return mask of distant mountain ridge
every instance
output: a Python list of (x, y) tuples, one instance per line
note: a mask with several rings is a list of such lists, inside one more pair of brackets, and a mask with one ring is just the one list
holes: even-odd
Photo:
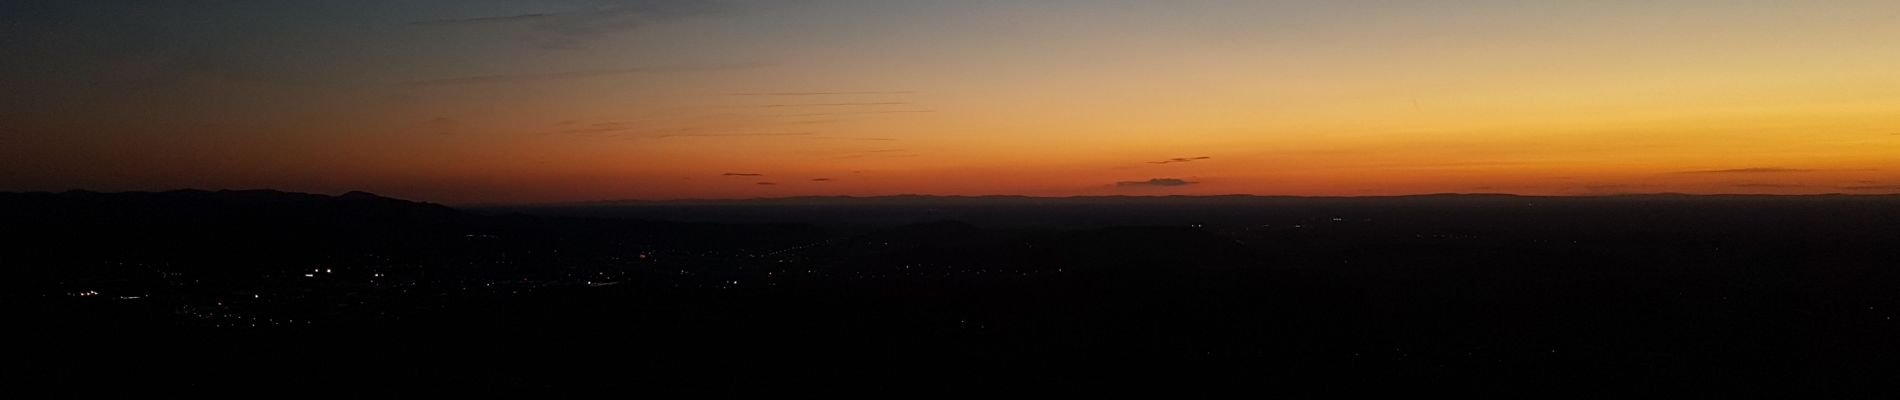
[(37, 221), (52, 223), (83, 223), (92, 221), (119, 223), (176, 219), (203, 222), (228, 219), (286, 219), (326, 225), (351, 220), (370, 219), (382, 223), (434, 221), (441, 222), (463, 217), (462, 212), (443, 205), (390, 198), (366, 192), (355, 191), (336, 196), (268, 190), (223, 190), (213, 191), (189, 189), (159, 192), (126, 192), (108, 193), (91, 191), (0, 193), (0, 217), (18, 222)]
[[(702, 249), (723, 246), (788, 246), (782, 243), (808, 243), (815, 230), (802, 226), (693, 224), (629, 219), (572, 218), (559, 216), (489, 215), (468, 212), (438, 204), (402, 200), (359, 191), (330, 195), (263, 190), (177, 190), (173, 191), (104, 193), (87, 191), (16, 193), (0, 193), (0, 249), (20, 265), (115, 265), (130, 259), (177, 264), (181, 270), (232, 272), (240, 275), (292, 265), (355, 259), (401, 260), (413, 264), (463, 258), (515, 246), (526, 249), (610, 250), (632, 245), (659, 246), (676, 249)], [(56, 270), (27, 268), (32, 273), (63, 273)]]
[(205, 199), (216, 198), (284, 202), (325, 200), (392, 201), (432, 205), (438, 204), (387, 197), (364, 191), (350, 191), (336, 196), (301, 192), (282, 191), (271, 189), (224, 189), (216, 190), (194, 189), (178, 189), (162, 191), (132, 191), (108, 192), (85, 190), (72, 190), (60, 192), (0, 192), (0, 196), (11, 198), (22, 198), (45, 197), (71, 199), (87, 199), (116, 198), (149, 200), (166, 198), (187, 199)]
[(886, 226), (936, 221), (959, 221), (986, 228), (1007, 227), (1069, 227), (1296, 224), (1334, 219), (1404, 219), (1456, 225), (1456, 218), (1491, 218), (1594, 214), (1631, 217), (1644, 213), (1710, 213), (1726, 210), (1742, 215), (1753, 213), (1779, 214), (1804, 209), (1859, 210), (1867, 212), (1900, 208), (1900, 195), (1716, 195), (1660, 194), (1596, 196), (1532, 196), (1486, 193), (1464, 194), (1448, 193), (1401, 196), (1353, 197), (1315, 197), (1235, 195), (1204, 196), (1085, 196), (1073, 197), (900, 195), (868, 197), (828, 196), (717, 200), (641, 200), (474, 207), (464, 208), (474, 212), (728, 223), (796, 223), (864, 227)]
[(1789, 195), (1765, 194), (1723, 194), (1645, 193), (1571, 196), (1527, 195), (1505, 193), (1457, 192), (1370, 196), (1317, 196), (1232, 194), (1210, 195), (1096, 195), (1074, 196), (986, 195), (945, 195), (907, 194), (864, 196), (798, 196), (721, 199), (623, 199), (557, 202), (505, 203), (478, 203), (466, 205), (453, 205), (384, 196), (364, 191), (351, 191), (335, 195), (265, 189), (177, 189), (161, 191), (130, 191), (112, 192), (87, 190), (6, 192), (0, 190), (0, 201), (30, 201), (34, 199), (54, 199), (96, 201), (153, 201), (214, 200), (263, 204), (316, 203), (338, 201), (374, 201), (389, 205), (404, 204), (419, 208), (495, 210), (501, 209), (556, 207), (642, 206), (853, 205), (976, 204), (1055, 204), (1059, 203), (1092, 204), (1119, 202), (1141, 203), (1195, 202), (1300, 201), (1374, 201), (1452, 199), (1660, 199), (1671, 198), (1704, 199), (1900, 198), (1900, 194), (1856, 194), (1836, 193)]
[(1900, 198), (1900, 194), (1857, 194), (1835, 193), (1788, 195), (1766, 194), (1724, 194), (1646, 193), (1569, 196), (1529, 195), (1502, 193), (1426, 193), (1424, 194), (1369, 196), (1315, 196), (1230, 194), (1218, 195), (1169, 195), (1147, 196), (1124, 195), (1061, 196), (993, 195), (928, 195), (910, 194), (867, 196), (800, 196), (723, 199), (629, 199), (562, 202), (476, 205), (472, 208), (588, 206), (649, 205), (668, 206), (691, 205), (791, 205), (862, 204), (866, 205), (920, 203), (1049, 203), (1069, 202), (1084, 203), (1110, 202), (1225, 201), (1384, 200), (1424, 199), (1617, 199), (1640, 198), (1759, 199), (1784, 198)]

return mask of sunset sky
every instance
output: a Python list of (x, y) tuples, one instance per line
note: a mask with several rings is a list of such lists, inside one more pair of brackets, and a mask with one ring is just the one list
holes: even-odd
[(1771, 1), (1122, 1), (1108, 0), (990, 1), (840, 0), (273, 1), (25, 0), (0, 4), (0, 191), (223, 189), (265, 188), (325, 193), (355, 190), (450, 204), (603, 200), (913, 194), (1054, 196), (1211, 194), (1370, 195), (1465, 192), (1571, 195), (1635, 193), (1900, 193), (1900, 2), (1891, 0)]

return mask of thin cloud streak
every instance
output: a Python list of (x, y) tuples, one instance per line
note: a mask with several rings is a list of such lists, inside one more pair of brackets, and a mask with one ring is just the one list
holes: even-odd
[(841, 91), (839, 92), (767, 92), (745, 93), (728, 93), (727, 96), (819, 96), (842, 95), (901, 95), (914, 94), (917, 92), (905, 91)]
[(457, 133), (458, 129), (461, 125), (460, 121), (446, 117), (439, 116), (425, 123), (434, 129), (434, 133), (440, 135), (448, 135)]
[(1192, 181), (1176, 178), (1155, 178), (1145, 181), (1127, 181), (1117, 182), (1114, 186), (1122, 188), (1171, 187), (1175, 187), (1191, 185), (1201, 183), (1197, 181)]
[(418, 87), (433, 87), (467, 85), (519, 83), (593, 78), (622, 75), (650, 73), (699, 72), (748, 69), (767, 67), (771, 65), (766, 63), (736, 63), (726, 64), (655, 66), (611, 69), (589, 70), (534, 74), (509, 74), (474, 76), (406, 81), (398, 83), (399, 86)]
[(868, 111), (852, 112), (840, 113), (843, 114), (888, 114), (911, 113), (931, 113), (936, 112), (933, 110), (888, 110), (884, 111)]
[(662, 22), (727, 15), (732, 11), (725, 7), (726, 3), (708, 0), (590, 0), (580, 2), (572, 9), (561, 12), (429, 20), (412, 22), (413, 26), (461, 26), (525, 24), (531, 35), (528, 39), (542, 42), (541, 48), (549, 49), (582, 49), (592, 42), (614, 34), (641, 29), (649, 25)]
[(1886, 191), (1890, 190), (1895, 191), (1900, 191), (1900, 185), (1864, 185), (1860, 186), (1846, 186), (1839, 188), (1843, 190), (1858, 191)]
[(651, 136), (643, 136), (647, 138), (707, 138), (730, 137), (778, 137), (807, 136), (814, 135), (814, 132), (791, 132), (789, 133), (744, 133), (722, 134), (671, 134)]
[(554, 17), (556, 14), (546, 13), (535, 13), (533, 14), (526, 14), (506, 16), (498, 16), (463, 18), (416, 21), (410, 25), (429, 26), (462, 25), (519, 22), (545, 19)]
[(1199, 156), (1201, 157), (1183, 158), (1176, 158), (1160, 161), (1151, 161), (1146, 163), (1153, 164), (1162, 164), (1183, 163), (1211, 159), (1211, 157), (1205, 156)]
[(845, 103), (821, 103), (799, 104), (774, 104), (753, 106), (759, 108), (777, 108), (800, 107), (840, 107), (863, 106), (908, 105), (912, 103), (904, 102), (847, 102)]
[(1756, 168), (1745, 168), (1714, 170), (1692, 171), (1686, 171), (1681, 173), (1688, 174), (1761, 174), (1784, 173), (1796, 173), (1813, 172), (1812, 170), (1770, 167), (1758, 167)]
[(843, 140), (866, 141), (895, 141), (899, 140), (894, 138), (874, 137), (849, 137), (827, 136), (816, 136), (809, 139), (834, 140)]
[(918, 113), (932, 113), (936, 111), (932, 110), (883, 110), (881, 111), (868, 111), (846, 112), (810, 113), (797, 114), (779, 115), (789, 117), (810, 117), (825, 116), (848, 115), (883, 114)]

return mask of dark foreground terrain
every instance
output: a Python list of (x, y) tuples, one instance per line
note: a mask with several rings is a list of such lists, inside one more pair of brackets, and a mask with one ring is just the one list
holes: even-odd
[(710, 203), (621, 203), (463, 210), (354, 193), (336, 197), (263, 191), (159, 193), (0, 193), (6, 347), (0, 378), (7, 384), (84, 392), (105, 386), (146, 388), (601, 387), (630, 390), (842, 389), (906, 393), (1027, 386), (1058, 390), (1235, 386), (1257, 393), (1444, 389), (1495, 393), (1841, 395), (1892, 392), (1900, 378), (1900, 196), (1719, 197), (1665, 195), (1577, 198), (1458, 195), (1381, 198), (822, 198)]

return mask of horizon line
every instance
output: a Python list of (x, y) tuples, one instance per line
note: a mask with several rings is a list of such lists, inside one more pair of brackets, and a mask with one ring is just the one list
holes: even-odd
[(1090, 199), (1243, 198), (1314, 199), (1381, 199), (1431, 197), (1505, 197), (1528, 198), (1606, 198), (1656, 196), (1679, 197), (1899, 197), (1900, 192), (1882, 193), (1851, 193), (1837, 192), (1802, 194), (1744, 193), (1709, 193), (1655, 192), (1588, 194), (1524, 194), (1493, 192), (1434, 192), (1425, 193), (1382, 195), (1309, 195), (1233, 193), (1229, 194), (1124, 195), (1078, 195), (1050, 196), (1007, 194), (961, 195), (908, 193), (871, 195), (817, 195), (762, 197), (645, 199), (636, 198), (568, 201), (459, 203), (453, 205), (463, 207), (579, 206), (604, 205), (627, 203), (707, 203), (827, 199), (867, 200), (895, 198), (931, 198), (964, 199), (1003, 198), (1043, 200)]
[(69, 189), (61, 191), (0, 191), (0, 194), (59, 194), (82, 193), (109, 194), (152, 194), (182, 192), (269, 192), (337, 197), (354, 194), (374, 196), (406, 201), (464, 207), (580, 206), (622, 203), (706, 203), (827, 199), (866, 200), (896, 198), (924, 198), (969, 199), (1000, 198), (1047, 200), (1090, 199), (1246, 198), (1313, 199), (1380, 199), (1426, 197), (1508, 197), (1531, 198), (1603, 198), (1657, 196), (1682, 197), (1889, 197), (1900, 196), (1900, 191), (1883, 193), (1854, 193), (1836, 192), (1800, 194), (1645, 192), (1588, 194), (1524, 194), (1501, 192), (1437, 192), (1382, 195), (1316, 195), (1236, 193), (1220, 194), (1145, 194), (1067, 195), (985, 194), (980, 195), (905, 193), (869, 195), (810, 195), (762, 197), (704, 198), (674, 198), (670, 199), (634, 198), (559, 201), (443, 202), (404, 197), (391, 197), (364, 190), (349, 190), (334, 194), (261, 188), (245, 189), (220, 189), (180, 188), (179, 189), (105, 191), (85, 189)]

